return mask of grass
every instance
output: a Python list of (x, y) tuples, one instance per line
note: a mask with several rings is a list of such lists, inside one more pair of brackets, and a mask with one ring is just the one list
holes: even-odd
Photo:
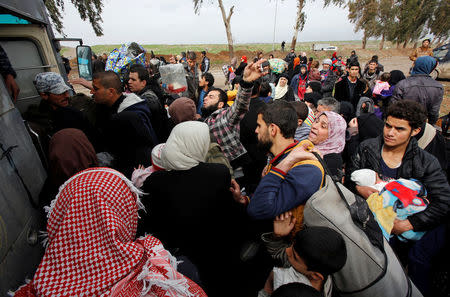
[[(181, 44), (173, 45), (151, 44), (143, 44), (142, 46), (148, 51), (153, 50), (156, 55), (161, 55), (178, 54), (184, 51), (193, 50), (198, 52), (205, 50), (210, 53), (217, 54), (224, 51), (228, 51), (228, 44)], [(361, 41), (357, 40), (351, 41), (328, 41), (306, 42), (298, 42), (295, 49), (296, 52), (301, 51), (310, 51), (313, 43), (320, 44), (318, 43), (334, 45), (339, 47), (353, 45), (359, 48), (361, 45)], [(254, 52), (261, 51), (265, 53), (272, 51), (272, 43), (250, 43), (248, 44), (234, 44), (234, 51), (250, 51)], [(94, 53), (100, 54), (105, 52), (110, 53), (113, 49), (121, 47), (121, 44), (112, 44), (108, 45), (97, 45), (91, 46)], [(368, 49), (378, 47), (379, 41), (371, 40), (367, 44)], [(278, 42), (275, 46), (275, 50), (280, 50), (280, 45)], [(289, 47), (288, 43), (286, 45), (286, 51)]]

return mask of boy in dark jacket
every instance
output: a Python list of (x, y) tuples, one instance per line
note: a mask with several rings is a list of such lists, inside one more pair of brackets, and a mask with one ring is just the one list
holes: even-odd
[(360, 72), (360, 66), (358, 62), (351, 62), (348, 67), (349, 67), (349, 73), (347, 77), (343, 77), (341, 80), (336, 83), (334, 96), (339, 102), (344, 101), (348, 101), (354, 106), (355, 110), (359, 101), (359, 100), (364, 93), (365, 89), (365, 84), (357, 77)]
[[(414, 136), (420, 132), (420, 128), (427, 118), (419, 103), (406, 100), (392, 104), (387, 111), (387, 117), (382, 136), (362, 142), (347, 171), (349, 177), (354, 170), (366, 168), (371, 169), (386, 178), (395, 178), (416, 179), (424, 185), (428, 193), (427, 197), (429, 204), (426, 210), (410, 216), (404, 220), (395, 219), (392, 233), (399, 234), (410, 230), (427, 232), (421, 239), (411, 243), (408, 254), (408, 271), (412, 280), (426, 297), (429, 289), (429, 274), (433, 257), (437, 254), (444, 245), (445, 239), (445, 224), (448, 217), (450, 206), (450, 187), (437, 159), (430, 154), (420, 149)], [(376, 191), (366, 187), (356, 186), (357, 193), (366, 198)], [(348, 177), (350, 187), (354, 186)]]

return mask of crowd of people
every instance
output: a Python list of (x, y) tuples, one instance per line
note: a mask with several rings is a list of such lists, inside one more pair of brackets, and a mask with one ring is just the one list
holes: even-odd
[[(37, 74), (34, 83), (42, 101), (23, 115), (43, 137), (49, 176), (40, 196), (48, 216), (45, 254), (32, 280), (16, 292), (14, 296), (261, 296), (340, 296), (332, 276), (342, 269), (353, 255), (347, 252), (346, 234), (341, 234), (338, 228), (306, 225), (303, 214), (310, 198), (326, 186), (327, 175), (367, 201), (379, 226), (377, 230), (388, 241), (405, 267), (412, 282), (424, 296), (439, 296), (439, 290), (448, 290), (448, 248), (450, 192), (447, 176), (446, 140), (435, 126), (443, 96), (443, 86), (429, 76), (437, 63), (427, 50), (417, 51), (410, 77), (398, 70), (386, 72), (376, 55), (362, 68), (355, 51), (346, 61), (335, 53), (320, 63), (303, 53), (298, 56), (292, 49), (276, 72), (260, 52), (250, 63), (244, 55), (239, 66), (235, 58), (227, 68), (227, 79), (232, 87), (228, 91), (214, 87), (215, 77), (210, 73), (211, 63), (205, 51), (200, 62), (194, 52), (171, 57), (169, 63), (183, 63), (188, 87), (182, 94), (169, 94), (160, 86), (158, 68), (166, 62), (152, 54), (148, 65), (132, 65), (124, 81), (114, 71), (105, 71), (100, 61), (94, 63), (93, 81), (75, 79), (70, 82), (90, 88), (92, 96), (69, 96), (70, 88), (58, 73), (48, 72)], [(340, 277), (351, 284), (352, 280), (342, 273)], [(444, 285), (434, 282), (443, 278)], [(373, 207), (378, 200), (381, 208)], [(388, 291), (379, 296), (391, 296)]]

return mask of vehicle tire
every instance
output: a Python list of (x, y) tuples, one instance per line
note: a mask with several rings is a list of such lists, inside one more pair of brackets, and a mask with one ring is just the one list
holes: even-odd
[(437, 70), (436, 69), (434, 70), (430, 73), (431, 79), (432, 77), (435, 81), (438, 77), (438, 73), (439, 74)]

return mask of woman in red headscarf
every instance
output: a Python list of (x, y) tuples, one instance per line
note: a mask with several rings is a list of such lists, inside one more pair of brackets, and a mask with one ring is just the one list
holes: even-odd
[(47, 209), (48, 213), (47, 231), (48, 235), (46, 252), (31, 282), (19, 289), (14, 296), (147, 296), (206, 296), (202, 289), (195, 283), (178, 272), (176, 260), (162, 245), (158, 239), (150, 235), (135, 239), (140, 202), (138, 197), (139, 191), (120, 172), (107, 168), (91, 168), (78, 173), (65, 182), (55, 199)]

